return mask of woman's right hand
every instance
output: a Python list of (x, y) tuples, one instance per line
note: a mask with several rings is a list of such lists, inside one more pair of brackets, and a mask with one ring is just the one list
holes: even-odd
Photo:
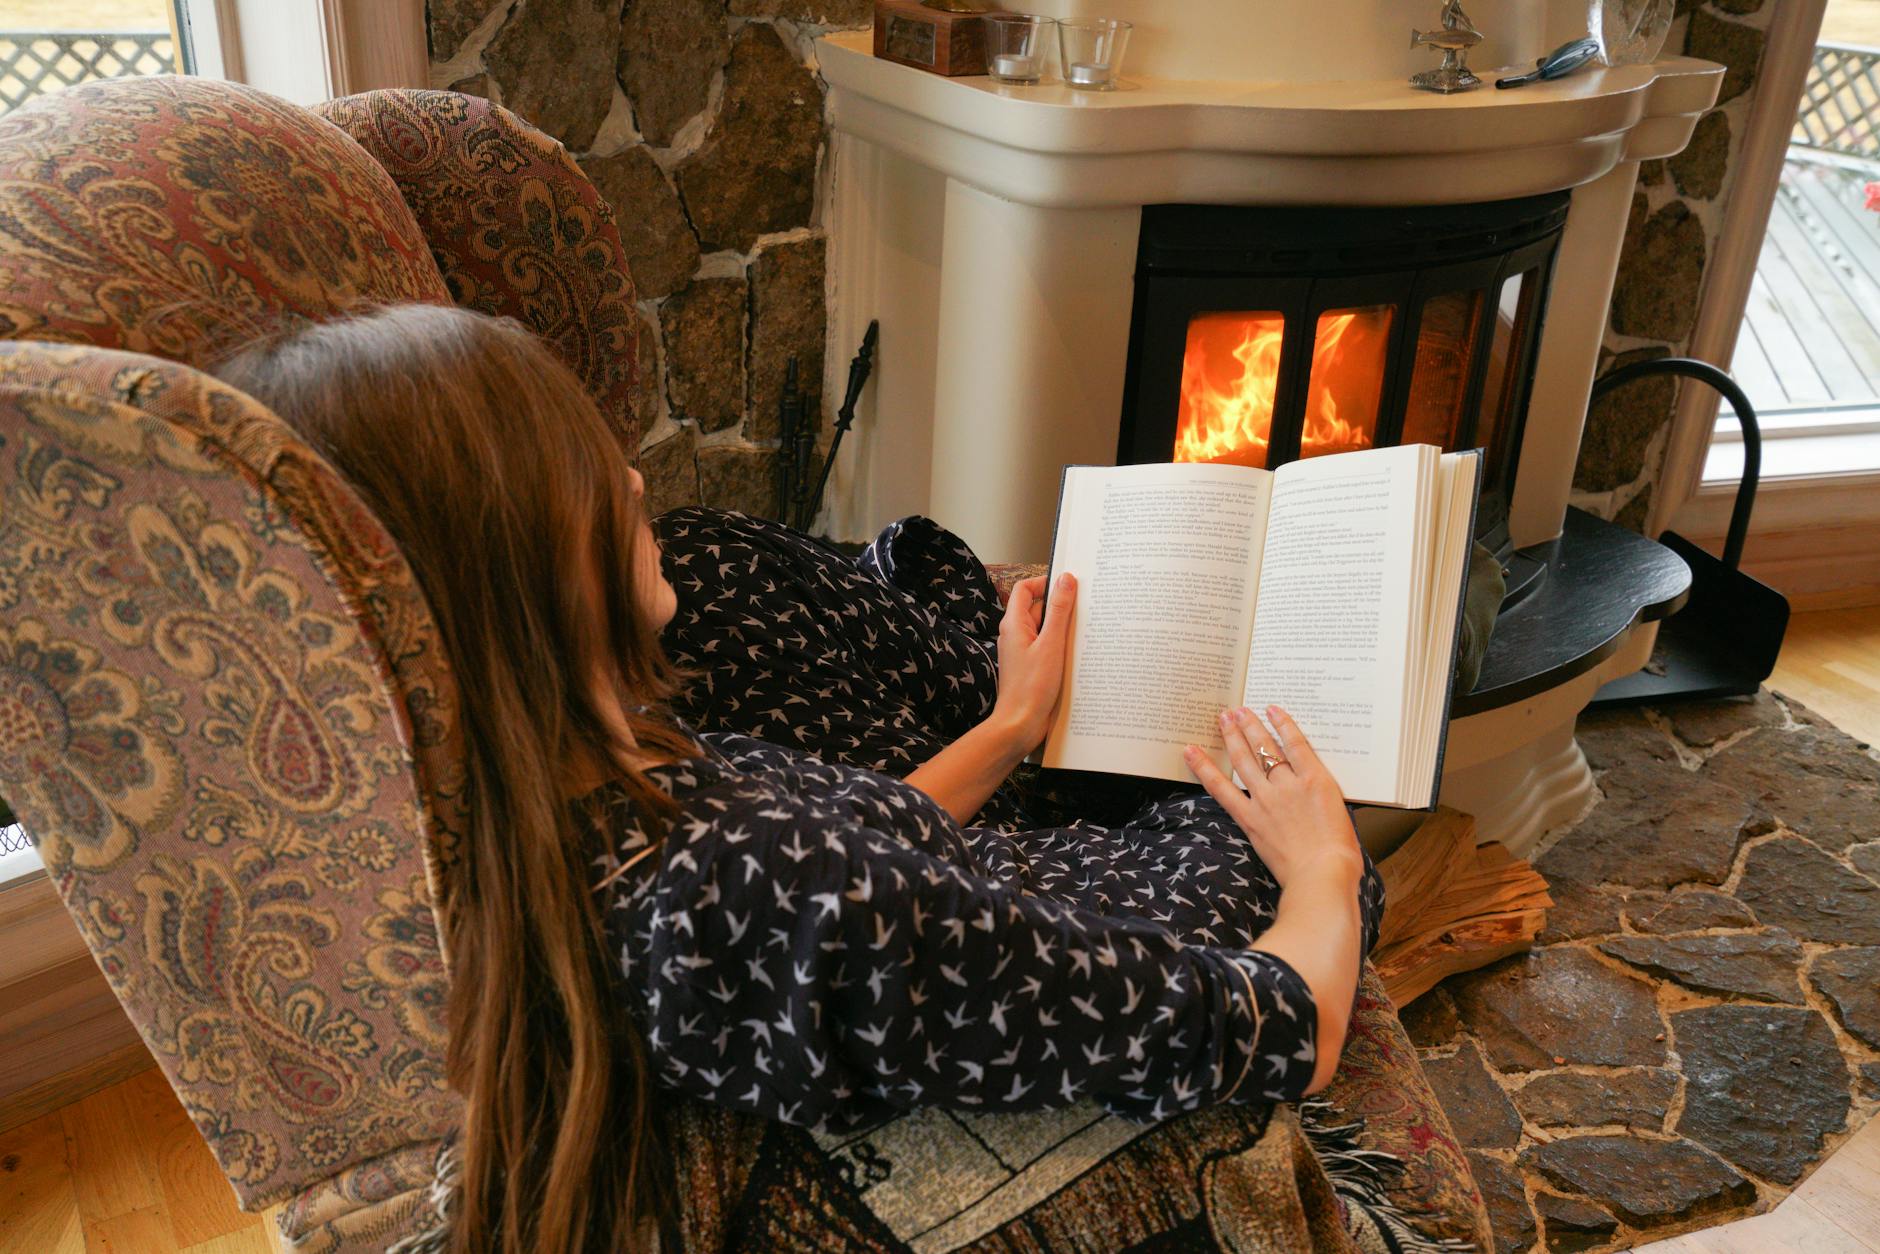
[[(1290, 716), (1276, 706), (1267, 708), (1276, 736), (1245, 707), (1221, 712), (1220, 721), (1229, 759), (1248, 791), (1243, 794), (1203, 751), (1189, 745), (1185, 758), (1196, 778), (1239, 824), (1283, 890), (1299, 877), (1336, 877), (1355, 886), (1365, 870), (1362, 853), (1339, 786)], [(1262, 748), (1278, 763), (1263, 771), (1258, 755)]]

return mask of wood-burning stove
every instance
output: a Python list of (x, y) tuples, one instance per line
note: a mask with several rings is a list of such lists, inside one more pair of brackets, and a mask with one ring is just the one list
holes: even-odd
[[(1476, 816), (1478, 834), (1525, 856), (1549, 829), (1583, 810), (1595, 787), (1572, 736), (1574, 718), (1602, 681), (1646, 661), (1654, 620), (1675, 608), (1686, 574), (1675, 558), (1650, 587), (1634, 576), (1666, 551), (1569, 508), (1573, 470), (1639, 164), (1675, 155), (1715, 102), (1722, 67), (1676, 57), (1648, 66), (1600, 68), (1514, 91), (1446, 97), (1406, 89), (1400, 48), (1365, 41), (1390, 19), (1383, 0), (1300, 6), (1299, 20), (1274, 23), (1271, 7), (1238, 0), (1118, 1), (1142, 17), (1128, 91), (1088, 94), (917, 74), (875, 60), (867, 34), (835, 33), (816, 42), (832, 118), (831, 339), (853, 344), (872, 318), (882, 319), (882, 365), (834, 485), (830, 532), (858, 539), (914, 509), (942, 519), (993, 560), (1035, 560), (1050, 549), (1061, 466), (1172, 456), (1188, 327), (1197, 312), (1275, 311), (1315, 338), (1319, 313), (1392, 305), (1386, 337), (1430, 339), (1431, 371), (1450, 370), (1449, 404), (1420, 410), (1454, 444), (1505, 440), (1499, 485), (1515, 562), (1553, 560), (1497, 625), (1477, 688), (1453, 704), (1442, 799)], [(1466, 246), (1466, 235), (1496, 226), (1494, 205), (1570, 188), (1569, 226), (1556, 237), (1551, 291), (1533, 290), (1524, 331), (1519, 301), (1505, 329), (1517, 387), (1533, 394), (1496, 411), (1519, 425), (1496, 429), (1481, 413), (1493, 377), (1479, 347), (1496, 278), (1480, 308), (1461, 295), (1429, 310), (1413, 289), (1440, 268), (1514, 248), (1518, 219), (1485, 251)], [(1146, 215), (1173, 204), (1219, 207), (1227, 227), (1216, 249), (1266, 260), (1212, 275), (1237, 282), (1270, 263), (1295, 285), (1267, 304), (1237, 294), (1178, 318), (1158, 384), (1139, 343), (1128, 408), (1132, 434), (1119, 449), (1132, 338), (1159, 273), (1209, 277), (1181, 257), (1182, 231), (1142, 267)], [(1403, 439), (1411, 411), (1401, 349), (1392, 380), (1378, 380), (1380, 419), (1369, 440)], [(1359, 273), (1408, 271), (1396, 297), (1331, 295), (1314, 311), (1311, 294)], [(1344, 213), (1409, 224), (1363, 247), (1325, 228)], [(1504, 5), (1530, 22), (1531, 39), (1483, 62), (1531, 61), (1549, 46), (1544, 14)], [(1343, 207), (1289, 213), (1307, 227), (1284, 244), (1246, 225), (1298, 205)], [(1273, 392), (1310, 390), (1310, 348)], [(1165, 423), (1158, 451), (1135, 452), (1135, 427)], [(1542, 310), (1547, 315), (1530, 385), (1527, 364)], [(1445, 308), (1454, 314), (1443, 352), (1433, 330)], [(1329, 246), (1330, 265), (1302, 254)]]
[(1303, 455), (1414, 442), (1485, 450), (1485, 476), (1476, 537), (1505, 558), (1510, 554), (1507, 517), (1553, 265), (1570, 202), (1565, 192), (1492, 203), (1418, 208), (1155, 206), (1144, 208), (1137, 263), (1134, 311), (1117, 459), (1121, 463), (1179, 460), (1227, 461), (1273, 467)]

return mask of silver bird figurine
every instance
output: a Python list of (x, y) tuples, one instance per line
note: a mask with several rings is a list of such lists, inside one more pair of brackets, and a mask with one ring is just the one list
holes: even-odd
[(1481, 81), (1465, 64), (1467, 52), (1483, 40), (1483, 34), (1472, 22), (1462, 8), (1459, 0), (1446, 0), (1440, 16), (1441, 29), (1412, 32), (1411, 47), (1429, 47), (1442, 51), (1443, 59), (1437, 68), (1412, 75), (1409, 82), (1416, 88), (1447, 94), (1469, 90), (1481, 85)]

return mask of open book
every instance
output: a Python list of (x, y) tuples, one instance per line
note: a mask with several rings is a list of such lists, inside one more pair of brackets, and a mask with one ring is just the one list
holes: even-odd
[(1274, 471), (1208, 462), (1065, 468), (1051, 571), (1073, 573), (1080, 583), (1064, 694), (1040, 759), (1043, 765), (1192, 781), (1181, 751), (1196, 743), (1230, 772), (1216, 717), (1224, 707), (1280, 705), (1290, 713), (1352, 801), (1421, 809), (1435, 804), (1479, 477), (1480, 451), (1445, 454), (1431, 445), (1410, 445), (1301, 459)]

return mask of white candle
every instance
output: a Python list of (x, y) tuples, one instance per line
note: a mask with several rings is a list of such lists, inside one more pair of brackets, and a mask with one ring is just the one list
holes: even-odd
[(1066, 81), (1075, 86), (1107, 86), (1110, 81), (1110, 70), (1108, 66), (1085, 62), (1076, 62), (1070, 66), (1066, 75)]
[(1003, 78), (1027, 80), (1036, 79), (1039, 75), (1038, 58), (1015, 54), (1001, 54), (994, 57), (992, 63), (992, 75)]

